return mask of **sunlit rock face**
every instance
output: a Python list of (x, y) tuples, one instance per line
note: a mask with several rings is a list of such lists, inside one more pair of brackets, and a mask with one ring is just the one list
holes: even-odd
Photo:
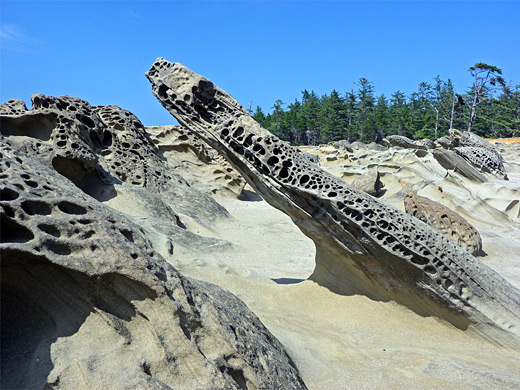
[(304, 233), (314, 241), (317, 249), (316, 268), (311, 278), (332, 290), (345, 294), (363, 294), (378, 300), (394, 300), (411, 308), (422, 315), (434, 315), (448, 320), (462, 329), (471, 328), (505, 344), (517, 343), (520, 332), (520, 292), (499, 275), (431, 227), (416, 219), (372, 197), (352, 188), (340, 179), (309, 163), (300, 153), (265, 130), (228, 94), (203, 77), (194, 73), (182, 65), (159, 58), (146, 74), (152, 85), (154, 94), (181, 124), (193, 131), (220, 152), (269, 203), (288, 214)]
[(404, 201), (405, 209), (407, 213), (430, 225), (475, 256), (482, 254), (482, 240), (477, 230), (462, 217), (460, 215), (439, 203), (424, 197), (413, 194), (406, 194)]
[[(197, 213), (201, 221), (205, 221), (204, 212), (213, 213), (212, 219), (228, 213), (203, 193), (194, 190), (165, 167), (139, 121), (131, 113), (113, 106), (93, 108), (84, 101), (67, 97), (33, 99), (34, 110), (24, 110), (24, 104), (12, 102), (1, 107), (2, 133), (0, 140), (0, 223), (2, 336), (1, 341), (1, 388), (89, 388), (93, 387), (159, 389), (181, 388), (272, 389), (277, 388), (306, 389), (294, 363), (280, 343), (240, 299), (219, 287), (183, 276), (160, 255), (145, 235), (144, 230), (156, 225), (168, 230), (177, 242), (190, 242), (193, 247), (209, 242), (188, 231), (178, 216), (162, 199), (173, 198), (180, 211)], [(137, 199), (147, 204), (145, 216), (137, 216), (141, 227), (132, 220), (132, 203)], [(119, 202), (126, 215), (104, 204), (118, 198), (131, 196), (132, 202)], [(172, 197), (176, 193), (193, 195), (183, 200)]]

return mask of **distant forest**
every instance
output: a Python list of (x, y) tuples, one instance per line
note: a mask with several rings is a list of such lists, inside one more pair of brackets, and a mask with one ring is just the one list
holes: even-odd
[(356, 84), (357, 88), (343, 94), (335, 90), (320, 97), (313, 91), (303, 90), (301, 99), (287, 105), (280, 100), (276, 100), (271, 113), (265, 114), (259, 106), (251, 113), (261, 125), (282, 139), (294, 145), (314, 145), (342, 139), (365, 142), (381, 142), (385, 136), (395, 134), (403, 135), (413, 139), (424, 138), (435, 139), (448, 133), (448, 129), (470, 130), (484, 138), (520, 137), (520, 85), (507, 85), (501, 76), (502, 72), (499, 68), (483, 63), (478, 63), (469, 69), (474, 79), (473, 83), (464, 94), (456, 92), (450, 79), (444, 81), (437, 76), (433, 83), (421, 82), (418, 86), (417, 91), (408, 96), (399, 91), (392, 94), (389, 98), (383, 94), (376, 97), (373, 83), (362, 77)]

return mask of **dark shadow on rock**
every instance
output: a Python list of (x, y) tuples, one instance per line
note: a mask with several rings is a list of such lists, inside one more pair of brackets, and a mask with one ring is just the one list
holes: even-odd
[(306, 280), (307, 279), (291, 278), (272, 278), (271, 280), (278, 284), (286, 285), (293, 284), (297, 284), (302, 282)]
[(381, 189), (379, 194), (375, 197), (378, 198), (380, 198), (384, 196), (387, 192), (387, 189)]
[(243, 190), (242, 192), (242, 196), (240, 199), (240, 200), (245, 201), (252, 201), (254, 202), (259, 201), (263, 201), (263, 200), (256, 192), (248, 190)]
[(60, 338), (74, 335), (92, 312), (102, 311), (111, 314), (114, 318), (127, 321), (137, 314), (130, 300), (137, 299), (155, 298), (155, 292), (121, 275), (110, 274), (99, 277), (92, 277), (82, 273), (50, 262), (43, 256), (37, 256), (25, 251), (7, 250), (2, 253), (0, 298), (1, 302), (1, 341), (1, 365), (2, 371), (0, 387), (6, 389), (44, 388), (48, 377), (53, 368), (51, 357), (51, 346)]

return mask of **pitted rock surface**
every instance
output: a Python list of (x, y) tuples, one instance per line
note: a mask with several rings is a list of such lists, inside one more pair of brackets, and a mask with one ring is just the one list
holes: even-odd
[(10, 102), (0, 105), (1, 134), (7, 136), (10, 142), (21, 150), (40, 159), (76, 183), (80, 182), (86, 175), (95, 169), (98, 159), (96, 151), (96, 145), (103, 137), (103, 131), (104, 127), (100, 120), (94, 113), (90, 104), (80, 99), (74, 98), (68, 96), (54, 97), (39, 94), (31, 96), (32, 104), (32, 109), (24, 111), (20, 101)]
[(245, 389), (306, 388), (294, 365), (282, 346), (242, 301), (219, 287), (184, 277), (155, 252), (140, 230), (119, 213), (81, 194), (73, 184), (50, 168), (5, 144), (0, 139), (0, 219), (2, 335), (2, 388), (90, 388), (102, 385), (108, 388), (172, 389), (179, 388)]
[(7, 102), (0, 105), (0, 113), (1, 115), (5, 114), (10, 115), (17, 115), (25, 113), (28, 110), (25, 104), (26, 103), (21, 100), (16, 99), (12, 99)]
[(497, 156), (496, 154), (486, 149), (479, 147), (457, 147), (452, 150), (465, 159), (482, 172), (490, 173), (504, 180), (508, 180), (503, 163)]
[(103, 167), (109, 172), (123, 182), (143, 187), (162, 186), (173, 178), (166, 175), (164, 164), (156, 153), (157, 149), (145, 131), (141, 122), (134, 114), (115, 105), (97, 106), (92, 108), (105, 126), (103, 141)]
[(426, 150), (428, 147), (422, 143), (415, 141), (411, 140), (408, 138), (404, 136), (398, 135), (389, 135), (382, 140), (386, 142), (391, 146), (398, 147), (400, 147), (410, 149), (419, 149)]
[(413, 194), (407, 194), (404, 199), (405, 211), (409, 214), (415, 217), (433, 227), (473, 255), (477, 256), (482, 253), (482, 240), (478, 231), (461, 216), (447, 207), (439, 203), (424, 197)]
[[(182, 213), (200, 221), (230, 216), (226, 210), (209, 196), (194, 189), (179, 175), (172, 172), (158, 154), (158, 149), (152, 141), (138, 118), (130, 112), (114, 105), (93, 107), (86, 101), (68, 96), (55, 97), (38, 94), (31, 96), (33, 109), (24, 111), (21, 101), (12, 100), (0, 106), (1, 132), (8, 142), (24, 152), (50, 166), (77, 185), (80, 189), (99, 200), (106, 200), (116, 196), (117, 191), (126, 190), (115, 185), (129, 184), (128, 190), (136, 187), (145, 188), (170, 200), (176, 205), (176, 212)], [(205, 208), (193, 207), (198, 204), (205, 204)]]
[(472, 147), (483, 148), (496, 155), (500, 161), (503, 161), (503, 158), (495, 146), (481, 137), (473, 133), (467, 131), (463, 132), (456, 129), (450, 129), (449, 131), (450, 137), (452, 141), (453, 147)]
[(505, 344), (518, 342), (520, 334), (520, 292), (499, 275), (428, 225), (349, 186), (340, 179), (307, 162), (296, 150), (284, 143), (264, 129), (228, 94), (203, 77), (194, 73), (182, 65), (158, 58), (146, 75), (152, 84), (154, 94), (180, 123), (196, 133), (228, 159), (266, 201), (288, 214), (304, 233), (314, 241), (317, 249), (316, 268), (311, 278), (335, 291), (350, 294), (360, 293), (379, 300), (394, 300), (404, 304), (423, 315), (437, 315), (464, 329), (469, 327)]
[(435, 149), (436, 146), (434, 141), (430, 139), (426, 138), (425, 138), (423, 139), (422, 139), (415, 141), (416, 144), (425, 146), (428, 149)]

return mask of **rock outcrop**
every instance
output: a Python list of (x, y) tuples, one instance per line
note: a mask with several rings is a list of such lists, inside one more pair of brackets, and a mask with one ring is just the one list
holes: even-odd
[(439, 148), (432, 151), (434, 157), (441, 166), (447, 170), (452, 170), (459, 173), (465, 177), (473, 181), (481, 183), (486, 182), (487, 178), (470, 165), (465, 159), (453, 151)]
[(404, 148), (411, 149), (417, 149), (424, 150), (428, 149), (428, 146), (422, 142), (415, 141), (411, 140), (407, 137), (399, 135), (390, 135), (382, 139), (391, 146)]
[(378, 300), (394, 300), (406, 305), (421, 315), (434, 315), (446, 319), (461, 329), (471, 328), (477, 332), (502, 343), (516, 345), (520, 334), (520, 292), (499, 275), (428, 225), (349, 186), (340, 179), (307, 162), (299, 153), (264, 129), (228, 94), (203, 77), (195, 74), (184, 66), (158, 58), (146, 75), (152, 84), (154, 94), (181, 124), (189, 128), (220, 152), (270, 204), (287, 213), (306, 235), (314, 241), (317, 250), (316, 268), (311, 278), (335, 291), (345, 294), (363, 294)]
[(158, 149), (158, 154), (168, 162), (169, 167), (178, 172), (190, 185), (200, 189), (205, 189), (209, 193), (215, 194), (221, 192), (225, 192), (239, 199), (243, 198), (243, 192), (246, 182), (238, 172), (221, 156), (194, 133), (181, 126), (152, 126), (145, 129), (148, 134)]
[[(146, 188), (150, 194), (169, 199), (175, 200), (176, 212), (184, 214), (201, 222), (228, 217), (227, 211), (209, 196), (190, 187), (184, 178), (168, 169), (160, 155), (158, 148), (152, 141), (138, 118), (130, 112), (113, 105), (92, 107), (87, 101), (68, 96), (55, 97), (39, 94), (31, 97), (33, 109), (24, 111), (20, 103), (11, 101), (0, 106), (1, 133), (11, 145), (46, 164), (70, 180), (83, 191), (100, 201), (104, 201), (115, 197), (122, 192), (129, 192), (138, 196), (139, 188)], [(193, 204), (205, 204), (204, 208), (194, 208)]]
[(335, 148), (339, 149), (343, 149), (350, 153), (354, 152), (353, 151), (352, 146), (348, 140), (340, 140), (338, 141), (332, 143), (332, 144)]
[(474, 147), (486, 149), (496, 155), (500, 161), (503, 161), (503, 158), (498, 151), (495, 146), (481, 137), (471, 132), (466, 131), (462, 132), (456, 129), (449, 129), (449, 131), (452, 147)]
[(477, 256), (482, 254), (482, 240), (478, 231), (461, 216), (447, 207), (439, 203), (424, 197), (413, 194), (407, 194), (404, 199), (405, 211), (409, 214), (415, 217), (433, 227), (473, 255)]
[[(141, 231), (121, 214), (84, 195), (68, 180), (49, 167), (6, 144), (0, 136), (0, 221), (2, 338), (1, 343), (2, 388), (122, 388), (163, 389), (182, 388), (243, 389), (306, 388), (296, 368), (282, 346), (242, 301), (219, 287), (184, 277), (155, 252)], [(97, 161), (84, 153), (81, 161)], [(56, 115), (41, 114), (39, 119), (50, 118)], [(143, 181), (148, 177), (146, 171), (141, 171)]]
[(463, 147), (455, 147), (453, 150), (459, 155), (465, 159), (482, 172), (490, 173), (503, 180), (507, 180), (508, 178), (503, 164), (499, 157), (494, 153), (486, 149), (479, 147), (472, 147), (467, 146)]
[(378, 196), (381, 192), (385, 185), (381, 182), (379, 173), (376, 168), (367, 173), (359, 176), (351, 183), (351, 186), (356, 189), (364, 192), (372, 196)]

